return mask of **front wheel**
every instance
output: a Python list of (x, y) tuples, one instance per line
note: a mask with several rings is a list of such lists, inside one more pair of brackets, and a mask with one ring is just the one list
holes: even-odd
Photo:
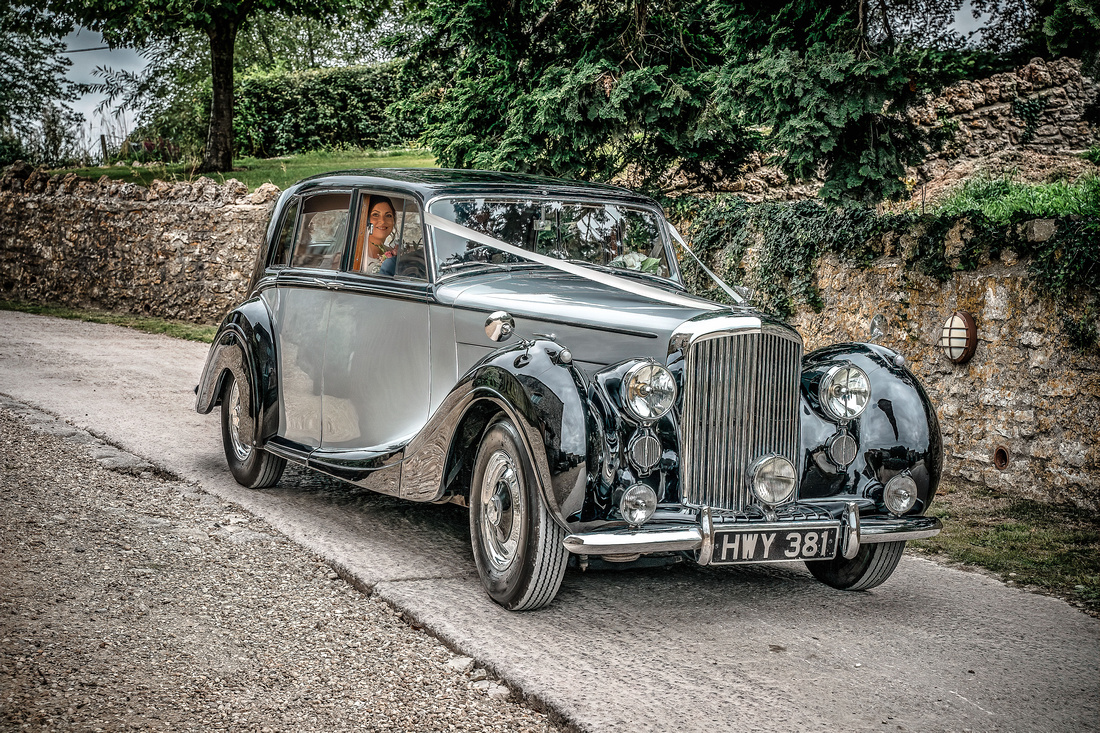
[(534, 482), (532, 464), (513, 423), (504, 417), (487, 428), (477, 454), (470, 491), (470, 524), (473, 555), (483, 586), (494, 601), (507, 609), (517, 611), (532, 610), (547, 606), (556, 595), (566, 569), (567, 557), (563, 542), (566, 533), (551, 517)]
[(848, 560), (839, 555), (832, 560), (806, 562), (807, 569), (818, 580), (836, 589), (856, 591), (874, 588), (887, 580), (899, 564), (906, 542), (896, 542), (865, 544), (861, 545), (855, 558)]
[(248, 385), (239, 383), (232, 374), (227, 374), (221, 405), (221, 415), (223, 446), (228, 465), (236, 481), (243, 486), (254, 489), (270, 487), (278, 481), (285, 469), (286, 461), (252, 445), (241, 433), (241, 419), (245, 406), (242, 399), (241, 389), (248, 389)]

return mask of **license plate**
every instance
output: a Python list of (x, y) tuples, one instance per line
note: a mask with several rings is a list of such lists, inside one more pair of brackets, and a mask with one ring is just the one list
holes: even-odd
[(715, 527), (711, 564), (731, 564), (831, 559), (836, 556), (840, 528), (839, 523), (812, 526), (780, 526), (772, 525), (731, 529)]

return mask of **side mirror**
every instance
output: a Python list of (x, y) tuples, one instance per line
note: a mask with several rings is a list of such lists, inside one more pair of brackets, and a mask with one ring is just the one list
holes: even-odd
[(507, 311), (498, 311), (490, 314), (485, 321), (485, 332), (488, 338), (495, 342), (502, 342), (508, 339), (515, 332), (515, 325), (513, 317)]

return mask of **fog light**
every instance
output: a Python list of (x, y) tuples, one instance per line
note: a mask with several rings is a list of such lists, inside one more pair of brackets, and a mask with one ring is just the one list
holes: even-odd
[(620, 511), (623, 518), (632, 525), (641, 525), (651, 518), (657, 507), (657, 497), (655, 491), (647, 485), (639, 483), (630, 487), (625, 491), (620, 500)]
[(774, 505), (782, 503), (790, 499), (794, 494), (796, 486), (796, 474), (794, 466), (789, 460), (781, 456), (769, 456), (759, 460), (755, 465), (752, 471), (752, 489), (754, 493), (761, 502), (768, 505)]
[(917, 499), (917, 487), (915, 482), (910, 476), (902, 474), (894, 477), (887, 482), (884, 492), (884, 502), (889, 511), (897, 515), (901, 515), (912, 509)]

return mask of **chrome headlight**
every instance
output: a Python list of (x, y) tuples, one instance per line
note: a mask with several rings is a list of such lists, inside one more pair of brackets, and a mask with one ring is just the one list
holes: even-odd
[(866, 373), (857, 367), (846, 364), (833, 367), (822, 379), (819, 389), (819, 396), (822, 407), (832, 417), (839, 420), (847, 420), (855, 418), (863, 412), (870, 400), (870, 384)]
[(643, 421), (653, 421), (667, 413), (675, 403), (677, 392), (675, 381), (669, 370), (658, 364), (645, 362), (632, 367), (625, 375), (622, 382), (622, 396), (624, 405), (634, 416)]
[(897, 515), (902, 515), (912, 509), (916, 502), (918, 489), (915, 482), (909, 475), (899, 474), (890, 479), (885, 486), (883, 498), (889, 511)]
[(651, 518), (657, 507), (657, 497), (655, 491), (647, 485), (639, 483), (628, 488), (623, 494), (620, 500), (620, 511), (624, 519), (630, 524), (636, 526), (643, 524)]
[(774, 455), (762, 458), (756, 462), (751, 473), (752, 489), (754, 493), (761, 502), (768, 505), (775, 505), (783, 503), (790, 499), (794, 494), (797, 482), (795, 467), (786, 457)]

